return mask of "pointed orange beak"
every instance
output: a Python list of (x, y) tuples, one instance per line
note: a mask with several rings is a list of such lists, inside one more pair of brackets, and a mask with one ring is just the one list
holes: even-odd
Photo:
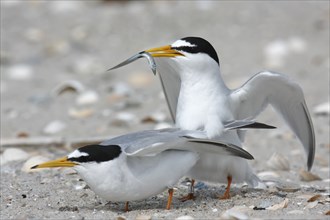
[(149, 49), (144, 51), (147, 52), (151, 54), (151, 56), (156, 57), (171, 57), (184, 56), (184, 55), (176, 50), (172, 49), (170, 45), (167, 45), (165, 46), (154, 48)]
[(35, 166), (31, 167), (31, 169), (43, 168), (47, 168), (64, 167), (72, 167), (78, 164), (68, 160), (67, 156), (58, 159), (46, 162)]

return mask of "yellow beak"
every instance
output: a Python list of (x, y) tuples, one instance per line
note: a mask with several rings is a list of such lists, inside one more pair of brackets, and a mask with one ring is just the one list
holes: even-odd
[(176, 50), (172, 49), (170, 45), (166, 45), (166, 46), (159, 47), (146, 50), (145, 52), (147, 52), (151, 54), (151, 56), (156, 57), (169, 57), (184, 56), (184, 55)]
[(56, 160), (49, 161), (35, 166), (31, 167), (31, 169), (42, 168), (47, 168), (64, 167), (72, 167), (79, 164), (69, 161), (67, 157), (63, 157)]

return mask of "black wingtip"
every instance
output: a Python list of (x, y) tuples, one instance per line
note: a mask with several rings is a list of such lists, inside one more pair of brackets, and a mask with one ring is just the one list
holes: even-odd
[(276, 129), (277, 127), (263, 123), (255, 122), (249, 125), (243, 126), (240, 128), (245, 128), (260, 129)]

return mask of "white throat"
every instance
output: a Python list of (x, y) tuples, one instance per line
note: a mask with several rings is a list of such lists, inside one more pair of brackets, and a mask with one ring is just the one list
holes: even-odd
[[(220, 134), (223, 130), (223, 125), (221, 122), (227, 121), (232, 119), (232, 116), (228, 109), (221, 106), (228, 106), (227, 102), (227, 96), (230, 92), (224, 83), (221, 77), (219, 67), (215, 61), (213, 63), (207, 62), (200, 62), (208, 64), (203, 66), (181, 66), (180, 73), (181, 85), (177, 108), (176, 122), (176, 126), (182, 129), (192, 129), (190, 130), (202, 129), (206, 131), (209, 137), (212, 137)], [(192, 55), (196, 57), (196, 54)]]

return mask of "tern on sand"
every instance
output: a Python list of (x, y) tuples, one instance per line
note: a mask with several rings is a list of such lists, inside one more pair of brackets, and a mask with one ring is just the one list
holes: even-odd
[[(315, 153), (315, 139), (313, 126), (301, 87), (295, 82), (283, 74), (267, 71), (257, 73), (239, 88), (232, 90), (227, 87), (221, 76), (219, 59), (217, 53), (211, 44), (203, 38), (197, 37), (186, 37), (176, 41), (170, 45), (149, 49), (139, 53), (148, 58), (150, 64), (153, 64), (153, 72), (156, 67), (150, 57), (154, 58), (171, 115), (177, 128), (184, 129), (205, 131), (209, 139), (215, 140), (219, 138), (235, 145), (242, 146), (245, 134), (244, 130), (229, 131), (223, 128), (228, 121), (235, 122), (254, 120), (268, 105), (272, 106), (299, 139), (307, 155), (307, 167), (309, 171), (312, 167)], [(229, 190), (231, 182), (246, 182), (250, 185), (263, 187), (263, 183), (253, 172), (246, 160), (238, 158), (234, 160), (225, 156), (210, 154), (205, 152), (200, 159), (187, 175), (195, 179), (217, 183), (227, 182), (228, 186), (223, 198), (229, 198)], [(130, 58), (122, 63), (124, 65), (135, 60)], [(119, 65), (111, 69), (119, 67)]]

